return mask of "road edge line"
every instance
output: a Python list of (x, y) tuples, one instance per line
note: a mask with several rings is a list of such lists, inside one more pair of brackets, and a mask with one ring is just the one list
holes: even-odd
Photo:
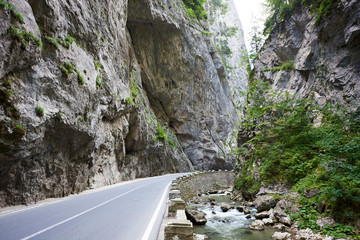
[(166, 187), (164, 192), (158, 205), (153, 215), (151, 220), (150, 221), (148, 226), (141, 239), (142, 240), (149, 240), (150, 235), (153, 229), (155, 222), (158, 217), (160, 210), (163, 204), (169, 188), (171, 184), (171, 181)]

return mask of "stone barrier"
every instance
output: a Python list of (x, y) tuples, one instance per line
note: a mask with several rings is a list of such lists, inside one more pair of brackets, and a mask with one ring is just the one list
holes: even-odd
[(164, 240), (171, 240), (176, 239), (179, 240), (193, 240), (193, 224), (186, 218), (185, 209), (185, 201), (193, 197), (210, 192), (225, 190), (233, 187), (234, 179), (234, 171), (219, 171), (213, 171), (192, 173), (186, 176), (180, 177), (173, 181), (170, 188), (168, 204), (168, 217), (174, 217), (165, 225), (164, 234)]

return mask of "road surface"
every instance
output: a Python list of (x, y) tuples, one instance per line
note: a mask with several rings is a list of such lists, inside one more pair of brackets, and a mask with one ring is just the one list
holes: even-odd
[(120, 184), (117, 186), (97, 191), (92, 191), (69, 197), (62, 200), (51, 203), (23, 209), (16, 211), (0, 213), (0, 240), (25, 240), (29, 239), (44, 240), (135, 240), (151, 240), (156, 238), (165, 209), (165, 204), (168, 194), (168, 188), (172, 180), (184, 174), (173, 174), (157, 177), (147, 178)]

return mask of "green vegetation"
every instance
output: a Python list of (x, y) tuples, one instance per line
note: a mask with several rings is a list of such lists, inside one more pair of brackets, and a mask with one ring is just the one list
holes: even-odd
[(44, 109), (42, 107), (38, 106), (36, 108), (35, 106), (35, 111), (37, 116), (42, 117), (44, 116)]
[(26, 131), (23, 125), (19, 124), (16, 124), (14, 128), (15, 133), (22, 135), (25, 135)]
[(280, 66), (276, 67), (269, 69), (271, 68), (265, 68), (261, 70), (262, 72), (273, 71), (290, 70), (288, 71), (295, 70), (294, 64), (295, 63), (291, 60), (283, 62), (279, 63), (281, 64)]
[[(297, 99), (287, 93), (277, 93), (271, 90), (267, 83), (260, 80), (250, 82), (247, 94), (247, 103), (251, 102), (245, 106), (245, 118), (241, 125), (242, 130), (257, 133), (241, 146), (240, 150), (242, 159), (247, 161), (240, 161), (236, 167), (238, 174), (235, 185), (251, 198), (256, 194), (260, 187), (260, 182), (268, 184), (274, 181), (288, 184), (301, 194), (306, 189), (318, 189), (319, 193), (313, 199), (303, 199), (301, 203), (304, 211), (292, 217), (301, 221), (299, 227), (309, 227), (315, 230), (321, 230), (314, 222), (312, 215), (317, 211), (313, 208), (322, 202), (325, 206), (326, 212), (318, 212), (316, 216), (323, 214), (331, 216), (336, 220), (345, 224), (355, 224), (360, 213), (360, 107), (355, 111), (350, 112), (338, 106), (332, 106), (328, 104), (323, 107), (308, 99)], [(325, 229), (330, 234), (341, 231), (345, 234), (352, 235), (346, 230), (351, 228), (339, 226), (335, 229)], [(259, 173), (259, 180), (252, 177), (254, 172)], [(321, 122), (315, 126), (314, 122)]]
[(42, 47), (43, 45), (41, 39), (40, 39), (36, 37), (31, 33), (17, 27), (18, 26), (12, 25), (8, 30), (8, 34), (22, 43), (22, 45), (26, 46), (30, 43), (38, 47)]
[(58, 49), (59, 49), (60, 45), (61, 45), (66, 48), (70, 48), (71, 44), (74, 42), (74, 38), (69, 35), (63, 40), (64, 39), (59, 39), (48, 36), (46, 38), (47, 41)]
[(283, 20), (290, 18), (295, 8), (301, 6), (308, 8), (312, 14), (316, 14), (316, 18), (315, 25), (319, 24), (321, 18), (330, 14), (331, 13), (331, 9), (333, 5), (339, 2), (339, 0), (285, 0), (287, 1), (281, 0), (267, 0), (265, 5), (267, 9), (270, 13), (270, 16), (266, 19), (264, 31), (264, 34), (268, 34), (275, 26)]
[(12, 13), (19, 23), (24, 23), (24, 20), (22, 14), (19, 13), (14, 6), (6, 1), (2, 0), (0, 0), (0, 8), (5, 8), (3, 9), (8, 10)]
[(167, 142), (170, 148), (174, 148), (175, 146), (175, 144), (171, 137), (169, 137), (166, 133), (164, 128), (158, 123), (157, 124), (155, 127), (157, 133), (152, 139), (152, 141), (160, 139)]
[(182, 0), (184, 8), (185, 14), (188, 18), (207, 19), (207, 14), (203, 6), (205, 0)]
[(136, 98), (139, 95), (139, 91), (136, 84), (137, 84), (137, 79), (136, 74), (134, 69), (131, 73), (130, 88), (130, 96), (125, 99), (125, 101), (127, 104), (131, 104)]
[(210, 36), (211, 34), (209, 31), (203, 30), (201, 32), (203, 35)]
[(102, 88), (103, 84), (103, 82), (101, 80), (101, 76), (99, 75), (97, 75), (96, 80), (96, 88)]
[(76, 72), (78, 77), (77, 78), (80, 85), (84, 85), (86, 83), (84, 78), (80, 72), (75, 66), (68, 62), (65, 62), (64, 65), (60, 65), (59, 68), (60, 68), (62, 72), (66, 74), (66, 75), (68, 79), (71, 73)]

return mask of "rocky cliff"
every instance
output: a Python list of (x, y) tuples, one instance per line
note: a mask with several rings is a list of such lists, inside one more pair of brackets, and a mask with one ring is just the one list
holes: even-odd
[[(357, 107), (360, 103), (360, 11), (360, 2), (355, 0), (347, 1), (338, 1), (331, 9), (331, 14), (322, 17), (316, 25), (316, 14), (311, 14), (307, 8), (298, 6), (294, 10), (290, 18), (277, 25), (268, 38), (254, 63), (255, 71), (255, 79), (263, 79), (270, 82), (273, 89), (277, 91), (286, 91), (299, 97), (313, 97), (318, 102), (322, 104), (326, 102), (343, 104)], [(283, 70), (278, 69), (283, 66)]]
[(0, 2), (0, 111), (0, 206), (33, 202), (48, 197), (57, 197), (104, 185), (135, 178), (196, 169), (224, 169), (232, 167), (232, 161), (226, 157), (227, 150), (223, 142), (227, 141), (238, 118), (232, 100), (229, 83), (223, 72), (224, 68), (218, 55), (210, 40), (201, 32), (207, 29), (206, 22), (197, 23), (185, 17), (181, 0), (94, 1), (10, 0)]

